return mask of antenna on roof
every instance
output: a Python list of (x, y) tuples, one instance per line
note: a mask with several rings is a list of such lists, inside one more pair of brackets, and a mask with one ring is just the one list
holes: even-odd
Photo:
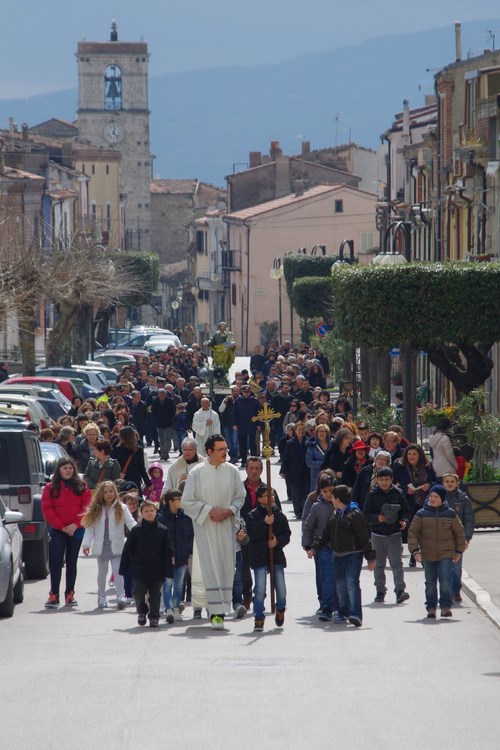
[(112, 22), (111, 26), (110, 41), (114, 42), (118, 41), (118, 37), (117, 26), (115, 19), (113, 19)]

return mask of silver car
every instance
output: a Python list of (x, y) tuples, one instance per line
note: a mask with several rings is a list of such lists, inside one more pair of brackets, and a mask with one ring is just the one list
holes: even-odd
[(22, 536), (17, 524), (24, 521), (24, 514), (9, 510), (0, 496), (0, 617), (12, 617), (15, 603), (22, 603), (24, 596), (24, 578), (22, 558)]

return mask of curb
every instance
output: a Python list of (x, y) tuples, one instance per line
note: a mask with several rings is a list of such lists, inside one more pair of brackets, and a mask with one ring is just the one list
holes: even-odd
[(488, 618), (496, 627), (500, 629), (500, 609), (492, 602), (489, 594), (468, 574), (466, 570), (462, 570), (462, 583), (464, 590), (469, 597), (476, 605)]

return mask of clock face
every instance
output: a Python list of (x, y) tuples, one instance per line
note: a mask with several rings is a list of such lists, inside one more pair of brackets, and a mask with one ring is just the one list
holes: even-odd
[(104, 136), (107, 141), (111, 143), (118, 143), (123, 139), (124, 135), (124, 131), (123, 127), (120, 123), (114, 122), (109, 122), (105, 127), (104, 132)]

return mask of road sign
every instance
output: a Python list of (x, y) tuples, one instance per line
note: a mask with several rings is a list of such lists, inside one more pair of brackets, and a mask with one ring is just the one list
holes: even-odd
[(326, 322), (322, 321), (316, 325), (316, 331), (317, 335), (321, 337), (325, 337), (328, 333), (330, 329), (329, 328), (328, 324)]
[(393, 347), (390, 351), (390, 355), (391, 357), (395, 357), (400, 356), (400, 349), (397, 347)]

